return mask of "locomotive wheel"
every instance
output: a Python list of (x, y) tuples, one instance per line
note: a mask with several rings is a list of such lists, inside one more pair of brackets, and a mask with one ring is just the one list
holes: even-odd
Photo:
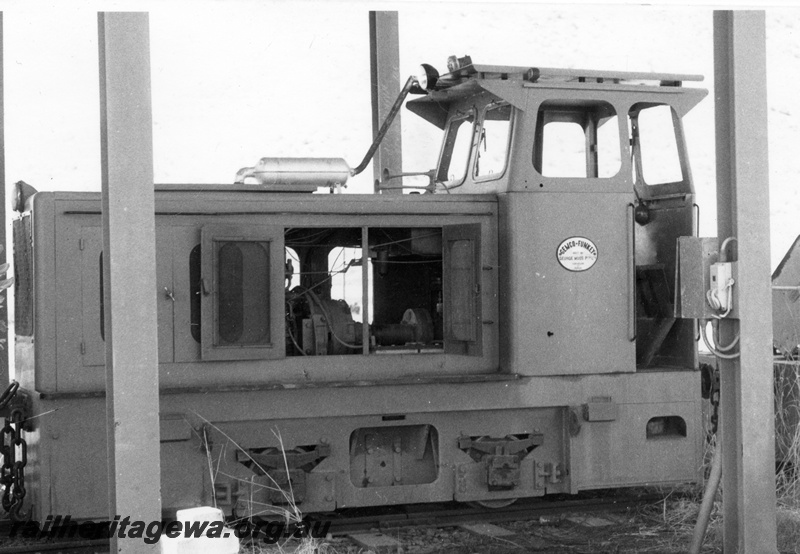
[(508, 499), (496, 499), (486, 500), (472, 501), (466, 503), (473, 508), (479, 508), (498, 509), (506, 507), (511, 505), (518, 500), (516, 498), (510, 498)]

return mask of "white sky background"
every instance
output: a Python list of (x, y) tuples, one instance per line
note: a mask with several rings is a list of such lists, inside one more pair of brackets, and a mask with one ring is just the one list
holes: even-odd
[[(99, 108), (97, 34), (97, 10), (147, 9), (150, 13), (155, 179), (157, 183), (231, 183), (238, 168), (254, 165), (261, 156), (340, 157), (357, 166), (372, 141), (369, 81), (368, 9), (396, 9), (400, 11), (401, 82), (424, 61), (444, 70), (447, 56), (469, 54), (476, 63), (704, 74), (703, 88), (713, 89), (712, 13), (711, 8), (459, 3), (404, 3), (400, 4), (267, 2), (251, 0), (206, 1), (53, 3), (0, 0), (4, 20), (6, 197), (20, 178), (40, 190), (100, 190)], [(772, 221), (772, 267), (777, 264), (800, 231), (800, 110), (797, 106), (797, 77), (800, 73), (800, 8), (767, 9), (770, 194)], [(715, 236), (714, 115), (713, 92), (684, 120), (701, 216), (701, 234)], [(402, 115), (405, 170), (430, 170), (438, 154), (437, 130), (405, 110)], [(372, 173), (370, 168), (349, 183), (348, 192), (371, 192)]]

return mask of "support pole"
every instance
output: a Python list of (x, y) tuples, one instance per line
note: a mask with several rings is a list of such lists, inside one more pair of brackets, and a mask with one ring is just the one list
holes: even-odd
[[(9, 350), (14, 345), (9, 341), (8, 326), (8, 294), (6, 289), (0, 293), (3, 302), (0, 308), (0, 340), (3, 347), (0, 351), (0, 390), (5, 390), (8, 385), (10, 377), (9, 373)], [(3, 12), (0, 11), (0, 183), (5, 183), (5, 158), (4, 135), (4, 99), (3, 36)], [(0, 244), (2, 248), (0, 255), (0, 264), (7, 262), (6, 235), (6, 201), (5, 186), (0, 186)], [(11, 276), (13, 272), (10, 271), (4, 274), (0, 274), (0, 280)]]
[(775, 508), (774, 419), (769, 221), (765, 23), (764, 11), (717, 11), (714, 15), (718, 236), (721, 243), (728, 237), (737, 237), (726, 250), (729, 261), (738, 261), (738, 277), (735, 284), (738, 318), (720, 320), (720, 343), (729, 344), (736, 334), (740, 334), (740, 358), (720, 361), (721, 384), (720, 419), (723, 482), (723, 531), (725, 552), (777, 554)]
[[(390, 111), (402, 87), (399, 72), (399, 33), (397, 12), (383, 12), (369, 11), (370, 51), (373, 137), (377, 134), (383, 122)], [(385, 168), (391, 174), (402, 173), (401, 117), (399, 113), (373, 158), (373, 165), (375, 192), (378, 192), (377, 185), (382, 178)], [(403, 181), (396, 179), (388, 183), (392, 186), (401, 186)], [(398, 188), (382, 191), (386, 193), (403, 193)]]
[[(159, 424), (159, 404), (155, 256), (155, 234), (149, 32), (149, 14), (100, 12), (98, 16), (100, 70), (102, 202), (103, 218), (103, 258), (106, 358), (106, 395), (108, 439), (110, 516), (130, 517), (130, 521), (152, 522), (161, 520)], [(117, 553), (158, 552), (159, 544), (147, 545), (141, 540), (113, 536), (110, 551)]]

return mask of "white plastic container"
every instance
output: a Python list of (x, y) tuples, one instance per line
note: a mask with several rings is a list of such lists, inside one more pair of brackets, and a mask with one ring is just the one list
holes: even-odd
[[(232, 529), (224, 526), (219, 538), (206, 536), (209, 527), (215, 522), (224, 522), (222, 510), (211, 507), (198, 507), (177, 511), (176, 520), (181, 523), (181, 532), (179, 536), (174, 538), (162, 535), (159, 541), (162, 554), (235, 554), (239, 552), (239, 541)], [(208, 523), (201, 537), (186, 537), (185, 528), (192, 523), (199, 524)]]

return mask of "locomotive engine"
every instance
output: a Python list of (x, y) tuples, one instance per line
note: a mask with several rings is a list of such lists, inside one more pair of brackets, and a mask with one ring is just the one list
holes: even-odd
[[(452, 500), (500, 506), (520, 498), (611, 487), (695, 481), (702, 466), (703, 434), (695, 321), (675, 317), (676, 241), (695, 232), (694, 193), (681, 120), (708, 92), (683, 85), (696, 76), (481, 65), (465, 59), (440, 78), (426, 65), (426, 77), (411, 81), (408, 109), (442, 130), (441, 153), (428, 185), (409, 194), (309, 194), (320, 186), (334, 188), (347, 178), (348, 166), (337, 160), (266, 160), (239, 172), (234, 185), (156, 185), (155, 199), (162, 475), (152, 475), (153, 486), (161, 486), (164, 511), (214, 504), (230, 515), (255, 516), (295, 504), (306, 513), (338, 508)], [(24, 197), (14, 224), (17, 374), (31, 418), (25, 425), (27, 452), (25, 510), (83, 518), (104, 517), (107, 485), (104, 348), (103, 256), (100, 193), (40, 192)]]

